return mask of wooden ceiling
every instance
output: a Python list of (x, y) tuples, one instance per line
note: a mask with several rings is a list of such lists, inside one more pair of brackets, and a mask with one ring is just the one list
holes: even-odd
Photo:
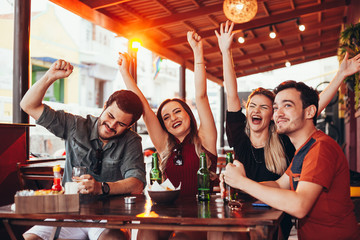
[[(222, 85), (223, 77), (221, 56), (214, 30), (218, 29), (220, 24), (228, 20), (223, 12), (223, 1), (215, 0), (50, 0), (58, 5), (121, 36), (128, 38), (140, 38), (144, 47), (166, 58), (185, 66), (189, 69), (193, 70), (193, 57), (191, 49), (186, 39), (186, 32), (193, 29), (200, 34), (204, 40), (204, 51), (208, 78)], [(287, 60), (293, 65), (337, 55), (338, 39), (348, 11), (349, 0), (258, 0), (258, 11), (254, 19), (246, 23), (236, 24), (234, 28), (237, 33), (235, 39), (245, 33), (246, 39), (245, 43), (241, 44), (235, 40), (232, 49), (236, 73), (239, 77), (284, 67)], [(277, 35), (275, 39), (269, 38), (270, 25), (272, 25)], [(298, 30), (297, 22), (305, 25), (306, 30), (302, 32)]]

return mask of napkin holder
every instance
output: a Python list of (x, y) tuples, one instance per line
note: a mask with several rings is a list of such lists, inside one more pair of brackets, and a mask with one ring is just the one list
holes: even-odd
[(32, 213), (47, 213), (70, 212), (75, 212), (79, 211), (80, 207), (79, 200), (79, 194), (59, 194), (55, 195), (46, 195), (24, 196), (15, 196), (15, 213), (25, 213), (27, 214)]

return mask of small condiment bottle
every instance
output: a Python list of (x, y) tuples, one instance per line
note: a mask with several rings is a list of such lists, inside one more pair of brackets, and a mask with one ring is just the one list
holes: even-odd
[(55, 191), (62, 191), (61, 180), (61, 169), (60, 165), (55, 165), (53, 168), (54, 179), (53, 182), (52, 190)]

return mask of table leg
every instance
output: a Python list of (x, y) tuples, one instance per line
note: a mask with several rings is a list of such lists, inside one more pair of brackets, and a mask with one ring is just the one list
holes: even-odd
[(5, 227), (5, 228), (9, 235), (12, 240), (16, 240), (17, 239), (9, 223), (8, 219), (3, 219), (3, 223)]

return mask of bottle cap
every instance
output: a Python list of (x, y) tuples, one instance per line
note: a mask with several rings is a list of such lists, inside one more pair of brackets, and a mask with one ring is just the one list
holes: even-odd
[(61, 170), (61, 169), (60, 165), (56, 165), (53, 167), (53, 171), (56, 172), (60, 172)]

